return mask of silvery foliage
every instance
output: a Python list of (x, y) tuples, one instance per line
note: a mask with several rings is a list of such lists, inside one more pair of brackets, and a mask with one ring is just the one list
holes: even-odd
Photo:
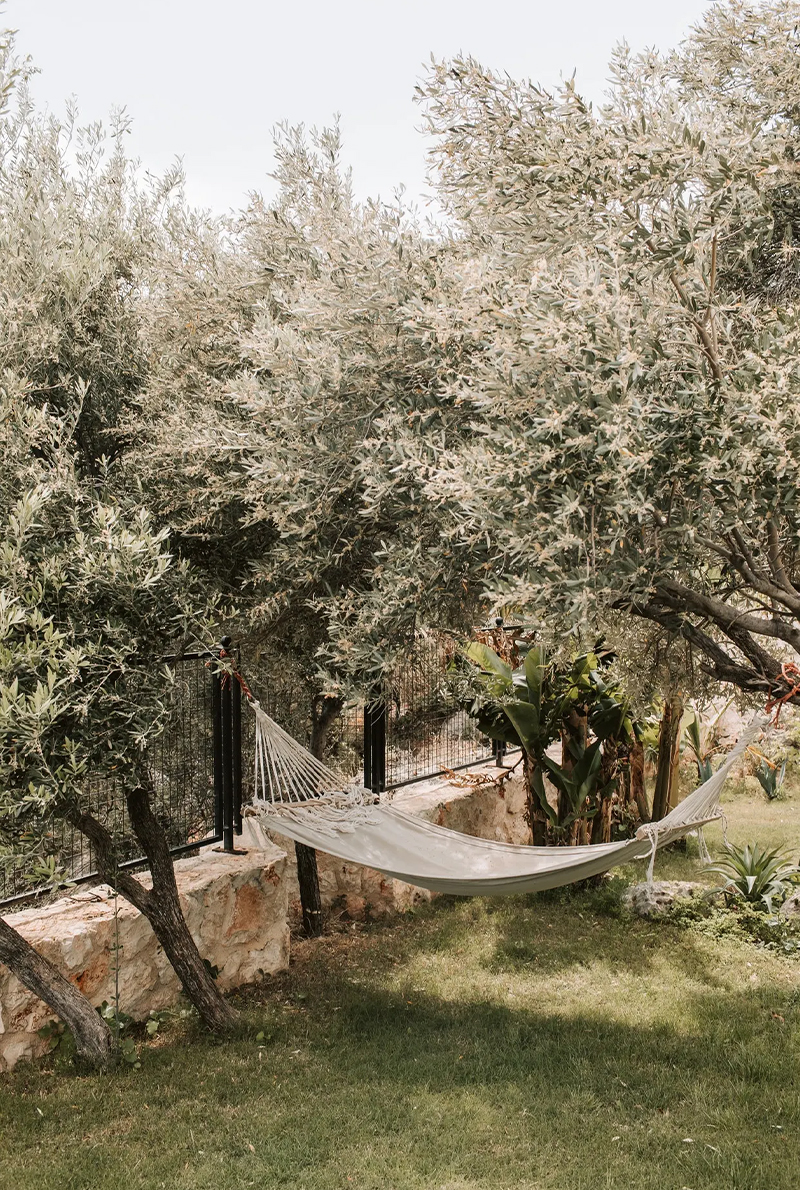
[(144, 274), (165, 192), (137, 192), (122, 146), (122, 124), (107, 139), (99, 126), (85, 130), (36, 114), (26, 89), (27, 64), (15, 62), (12, 40), (5, 38), (0, 57), (5, 108), (0, 114), (0, 316), (3, 328), (0, 361), (0, 847), (39, 852), (46, 815), (86, 807), (86, 776), (114, 773), (122, 782), (137, 781), (147, 743), (160, 732), (169, 698), (169, 678), (158, 660), (166, 642), (182, 636), (193, 613), (193, 584), (185, 565), (169, 554), (165, 530), (153, 524), (134, 489), (118, 486), (112, 458), (124, 447), (118, 423), (142, 379), (141, 330), (133, 299)]
[(611, 91), (598, 111), (585, 104), (572, 80), (557, 94), (489, 72), (469, 58), (434, 64), (419, 94), (437, 142), (434, 155), (440, 192), (461, 242), (448, 261), (450, 302), (428, 306), (415, 329), (448, 364), (440, 394), (462, 408), (472, 430), (430, 467), (421, 451), (416, 457), (425, 502), (458, 522), (462, 557), (490, 538), (500, 564), (485, 585), (495, 600), (561, 616), (570, 624), (592, 622), (609, 607), (631, 610), (685, 637), (716, 675), (754, 692), (785, 688), (780, 665), (800, 650), (800, 506), (796, 465), (800, 448), (798, 268), (793, 232), (800, 227), (797, 176), (800, 52), (797, 5), (778, 0), (755, 7), (735, 0), (713, 8), (677, 52), (634, 55), (623, 45), (613, 57)]
[[(447, 551), (439, 508), (422, 499), (418, 476), (420, 453), (431, 468), (448, 445), (448, 419), (457, 416), (451, 399), (442, 396), (441, 352), (432, 351), (418, 317), (437, 297), (444, 246), (398, 203), (356, 202), (349, 175), (341, 167), (338, 128), (309, 133), (284, 126), (276, 139), (278, 198), (270, 203), (257, 196), (227, 235), (207, 224), (200, 228), (178, 234), (163, 271), (170, 279), (153, 308), (153, 328), (166, 342), (144, 400), (154, 439), (141, 455), (148, 488), (192, 555), (215, 559), (215, 574), (228, 577), (233, 602), (263, 645), (294, 659), (316, 687), (333, 693), (353, 683), (368, 687), (420, 622), (468, 621), (473, 612), (467, 560)], [(433, 543), (440, 563), (434, 584), (422, 559)]]

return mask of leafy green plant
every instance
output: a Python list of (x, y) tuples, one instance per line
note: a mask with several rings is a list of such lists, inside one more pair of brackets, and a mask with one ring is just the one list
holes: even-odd
[(688, 741), (688, 745), (694, 756), (700, 782), (706, 782), (713, 774), (713, 767), (711, 761), (711, 752), (703, 747), (701, 735), (701, 724), (699, 715), (695, 712), (695, 718), (687, 724), (685, 731)]
[(99, 1014), (109, 1025), (115, 1038), (117, 1052), (121, 1060), (136, 1070), (141, 1069), (141, 1060), (134, 1039), (123, 1034), (134, 1024), (134, 1018), (125, 1012), (119, 1009), (117, 1005), (103, 1001), (97, 1010)]
[(673, 925), (691, 930), (707, 938), (722, 939), (734, 939), (755, 944), (796, 958), (800, 956), (800, 932), (796, 920), (763, 912), (763, 908), (740, 898), (725, 900), (704, 896), (678, 900), (664, 916), (664, 920)]
[(779, 798), (784, 781), (786, 768), (786, 760), (779, 766), (770, 762), (766, 758), (762, 758), (758, 769), (755, 774), (767, 797), (771, 800)]
[(800, 871), (798, 867), (789, 862), (788, 854), (776, 848), (770, 849), (760, 847), (756, 842), (740, 848), (730, 844), (726, 848), (725, 858), (707, 869), (724, 877), (723, 889), (727, 893), (755, 905), (763, 905), (772, 914), (774, 901), (783, 902), (791, 887), (791, 877)]
[(613, 779), (601, 784), (602, 740), (596, 740), (585, 746), (572, 740), (570, 750), (573, 756), (573, 767), (569, 769), (553, 760), (545, 754), (541, 758), (541, 763), (550, 779), (571, 810), (567, 818), (557, 824), (563, 827), (571, 825), (572, 821), (582, 816), (590, 818), (597, 812), (601, 798), (613, 790), (615, 783)]
[[(610, 739), (632, 741), (637, 731), (628, 702), (618, 684), (604, 676), (598, 651), (588, 652), (561, 666), (547, 659), (543, 647), (518, 640), (524, 663), (515, 670), (485, 643), (472, 642), (465, 655), (480, 668), (470, 710), (485, 735), (522, 748), (530, 811), (543, 816), (555, 841), (564, 839), (566, 830), (579, 820), (590, 820), (597, 812), (603, 798), (612, 792), (616, 781), (603, 776), (603, 742)], [(549, 746), (560, 739), (566, 741), (569, 763), (559, 763), (546, 754)], [(557, 807), (549, 803), (543, 781), (546, 774), (559, 793)], [(576, 733), (569, 720), (576, 715), (582, 718), (594, 737), (590, 742), (584, 730)]]

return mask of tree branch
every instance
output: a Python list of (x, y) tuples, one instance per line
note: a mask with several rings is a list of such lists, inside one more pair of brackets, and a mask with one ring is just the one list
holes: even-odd
[(691, 303), (681, 283), (674, 272), (670, 272), (669, 278), (680, 298), (683, 305), (690, 313), (692, 323), (700, 340), (702, 349), (708, 361), (716, 381), (721, 384), (724, 378), (712, 337), (708, 333), (702, 321), (693, 316), (691, 308)]
[[(769, 695), (775, 692), (775, 685), (769, 678), (752, 667), (745, 666), (738, 662), (709, 635), (675, 612), (655, 605), (649, 601), (645, 603), (635, 601), (626, 605), (628, 611), (658, 624), (677, 636), (681, 636), (685, 639), (707, 658), (710, 664), (703, 666), (704, 671), (716, 679), (733, 685), (746, 692)], [(800, 692), (788, 700), (800, 706)]]
[[(682, 606), (714, 621), (739, 645), (736, 637), (740, 632), (781, 639), (791, 646), (796, 652), (800, 653), (800, 631), (795, 625), (774, 616), (768, 619), (757, 616), (745, 609), (738, 610), (723, 601), (689, 588), (675, 580), (666, 580), (659, 583), (657, 591), (658, 597), (664, 596), (678, 611)], [(750, 647), (759, 648), (753, 641)]]
[(795, 615), (800, 617), (800, 596), (789, 583), (788, 590), (772, 582), (756, 565), (751, 552), (747, 546), (741, 533), (738, 529), (731, 530), (732, 548), (728, 561), (745, 579), (750, 586), (764, 596), (781, 604)]
[(770, 516), (766, 522), (768, 542), (768, 555), (772, 574), (776, 582), (789, 594), (796, 594), (796, 590), (791, 583), (786, 573), (781, 560), (780, 544), (778, 530), (774, 520)]

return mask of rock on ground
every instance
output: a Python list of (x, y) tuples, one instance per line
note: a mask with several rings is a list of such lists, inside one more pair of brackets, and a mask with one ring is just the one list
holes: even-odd
[(695, 899), (712, 891), (708, 885), (699, 882), (679, 881), (662, 881), (650, 883), (644, 882), (630, 886), (624, 895), (623, 900), (625, 907), (638, 916), (648, 918), (662, 916), (671, 910), (678, 901)]

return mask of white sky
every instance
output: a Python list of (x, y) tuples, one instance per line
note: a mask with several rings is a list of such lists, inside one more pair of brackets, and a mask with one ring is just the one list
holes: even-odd
[(152, 172), (161, 172), (177, 157), (183, 158), (190, 200), (221, 212), (243, 204), (249, 191), (271, 192), (271, 128), (280, 121), (321, 126), (341, 112), (345, 162), (353, 166), (356, 194), (389, 197), (401, 182), (414, 200), (425, 193), (425, 140), (419, 131), (422, 113), (411, 97), (431, 53), (440, 58), (468, 52), (486, 66), (551, 86), (577, 69), (578, 89), (596, 102), (603, 94), (612, 45), (624, 38), (635, 49), (674, 47), (708, 6), (707, 0), (673, 0), (664, 6), (645, 0), (391, 0), (295, 0), (294, 4), (263, 0), (58, 0), (7, 0), (0, 24), (18, 29), (18, 51), (31, 55), (42, 72), (33, 82), (34, 96), (59, 113), (67, 96), (76, 95), (83, 122), (105, 118), (113, 107), (124, 107), (134, 119), (130, 150)]

